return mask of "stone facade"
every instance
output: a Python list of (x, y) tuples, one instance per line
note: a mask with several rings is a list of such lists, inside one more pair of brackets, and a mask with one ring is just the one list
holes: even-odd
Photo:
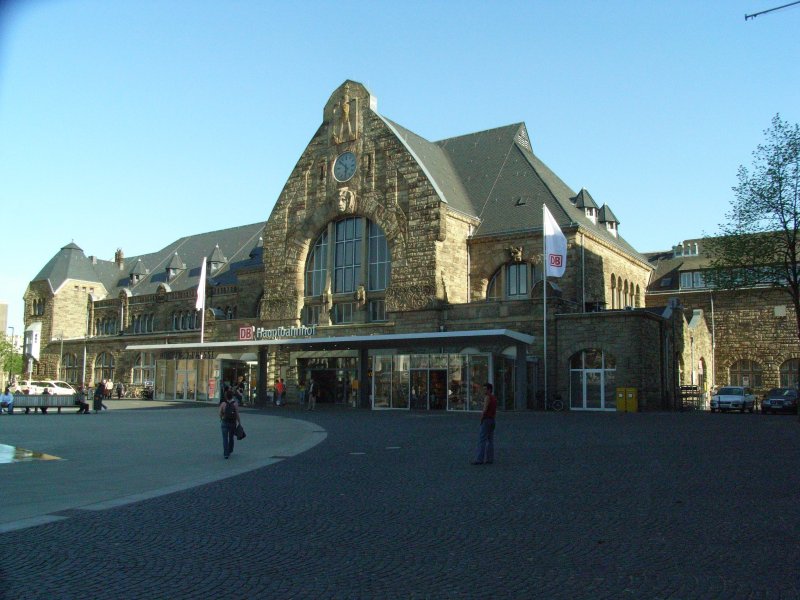
[[(685, 352), (684, 338), (691, 336), (693, 348), (706, 350), (702, 314), (691, 319), (641, 309), (652, 266), (616, 234), (616, 220), (612, 228), (587, 217), (575, 194), (534, 156), (523, 124), (432, 144), (378, 114), (376, 100), (363, 85), (348, 80), (332, 94), (322, 111), (322, 122), (293, 169), (266, 222), (237, 231), (209, 232), (167, 247), (150, 260), (149, 271), (118, 252), (113, 262), (98, 264), (75, 247), (66, 245), (49, 276), (63, 278), (55, 293), (47, 280), (32, 281), (25, 298), (45, 300), (43, 314), (28, 313), (25, 324), (42, 321), (45, 347), (33, 375), (55, 378), (64, 352), (79, 357), (87, 347), (86, 380), (92, 381), (94, 361), (104, 352), (113, 356), (118, 379), (129, 381), (135, 353), (124, 350), (130, 345), (197, 343), (199, 334), (194, 318), (199, 264), (219, 235), (237, 239), (227, 247), (239, 257), (224, 259), (206, 287), (205, 341), (228, 342), (238, 339), (240, 329), (297, 326), (306, 322), (308, 307), (319, 307), (316, 334), (318, 338), (484, 330), (509, 330), (534, 337), (520, 358), (521, 347), (488, 341), (479, 351), (495, 355), (498, 365), (508, 358), (514, 369), (531, 360), (539, 392), (546, 375), (550, 393), (570, 397), (570, 357), (584, 350), (602, 350), (615, 357), (619, 385), (638, 388), (643, 410), (673, 408), (676, 365), (693, 361)], [(331, 254), (321, 292), (307, 297), (306, 274), (308, 259), (322, 235), (333, 239), (337, 222), (352, 218), (378, 226), (385, 239), (391, 261), (390, 280), (385, 288), (369, 291), (362, 286), (339, 293), (332, 288)], [(547, 362), (544, 342), (542, 205), (551, 206), (568, 241), (567, 270), (562, 278), (548, 280)], [(286, 349), (275, 347), (260, 351), (270, 367), (261, 375), (287, 378), (291, 390), (301, 379), (296, 356)], [(331, 310), (339, 303), (353, 303), (352, 320), (334, 323)], [(512, 298), (505, 295), (510, 272), (523, 277), (526, 289)], [(83, 260), (81, 273), (95, 271), (96, 281), (59, 275)], [(475, 160), (484, 154), (494, 158), (495, 172), (476, 172)], [(385, 318), (371, 319), (367, 307), (372, 300), (385, 301)], [(255, 237), (261, 238), (249, 256), (240, 252)], [(424, 344), (413, 351), (443, 351), (434, 344)], [(493, 280), (498, 297), (486, 297)], [(361, 263), (361, 281), (365, 283), (367, 265)], [(458, 353), (465, 348), (452, 346), (446, 351)], [(64, 344), (53, 342), (61, 330)], [(494, 376), (508, 372), (503, 365)]]

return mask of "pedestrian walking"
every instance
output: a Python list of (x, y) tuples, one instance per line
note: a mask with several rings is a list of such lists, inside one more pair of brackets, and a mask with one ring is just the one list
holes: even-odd
[(111, 379), (105, 381), (104, 385), (105, 389), (105, 393), (104, 395), (105, 399), (111, 399), (114, 387), (113, 383)]
[(125, 388), (122, 382), (118, 382), (116, 386), (116, 390), (117, 398), (121, 400), (125, 393)]
[(218, 409), (220, 418), (223, 443), (223, 454), (225, 459), (228, 459), (234, 448), (235, 433), (237, 425), (241, 423), (238, 408), (234, 399), (233, 391), (230, 388), (226, 390), (224, 400), (220, 404)]
[(307, 395), (308, 397), (308, 405), (307, 410), (311, 411), (315, 410), (317, 391), (316, 381), (312, 378), (309, 383)]
[(104, 405), (103, 402), (106, 392), (106, 385), (105, 380), (100, 381), (95, 388), (93, 399), (93, 409), (96, 413), (101, 411)]
[(282, 378), (277, 378), (275, 384), (276, 402), (277, 406), (281, 406), (284, 402), (285, 389), (286, 389), (284, 382)]
[(491, 383), (486, 383), (485, 386), (486, 393), (481, 420), (479, 436), (479, 440), (474, 460), (470, 463), (473, 465), (490, 464), (494, 463), (494, 435), (497, 403), (497, 399), (493, 393), (493, 387)]

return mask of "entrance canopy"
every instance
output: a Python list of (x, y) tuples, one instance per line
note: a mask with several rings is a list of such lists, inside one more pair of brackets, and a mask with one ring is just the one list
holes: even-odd
[(519, 343), (529, 345), (535, 341), (533, 336), (506, 329), (490, 329), (486, 330), (427, 332), (414, 333), (319, 337), (301, 337), (277, 339), (234, 341), (171, 343), (163, 344), (131, 344), (126, 347), (126, 351), (184, 350), (201, 351), (237, 350), (243, 352), (251, 352), (265, 346), (280, 346), (295, 350), (337, 350), (393, 348), (406, 348), (429, 344), (460, 344), (467, 345), (485, 343)]

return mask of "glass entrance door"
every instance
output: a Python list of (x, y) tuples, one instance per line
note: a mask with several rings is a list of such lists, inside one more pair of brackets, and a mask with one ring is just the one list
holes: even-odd
[(411, 369), (411, 378), (410, 399), (411, 409), (424, 410), (428, 410), (428, 373), (427, 369)]
[(196, 378), (196, 370), (190, 367), (194, 361), (179, 360), (175, 375), (175, 394), (174, 396), (176, 400), (195, 400), (196, 394), (195, 386)]

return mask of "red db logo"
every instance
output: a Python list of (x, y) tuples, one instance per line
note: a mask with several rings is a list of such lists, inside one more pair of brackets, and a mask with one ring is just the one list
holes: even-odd
[(550, 254), (549, 257), (550, 266), (557, 267), (561, 267), (562, 265), (562, 256), (557, 254)]
[(239, 340), (242, 341), (252, 340), (254, 336), (254, 329), (251, 325), (250, 327), (240, 327), (239, 332)]

